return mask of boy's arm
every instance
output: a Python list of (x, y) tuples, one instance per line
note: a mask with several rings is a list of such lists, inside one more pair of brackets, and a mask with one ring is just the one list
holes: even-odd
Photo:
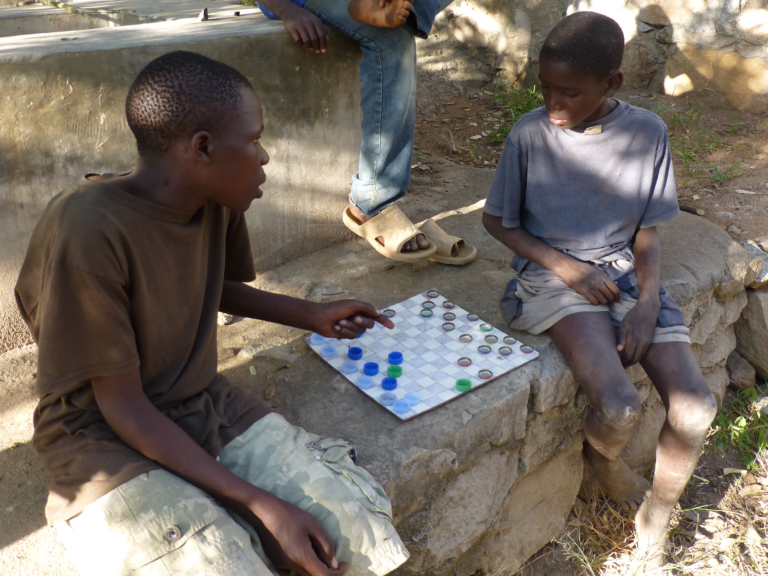
[(655, 227), (640, 229), (637, 233), (634, 245), (635, 268), (638, 279), (640, 293), (637, 304), (626, 314), (620, 326), (618, 348), (623, 363), (628, 367), (641, 361), (650, 345), (653, 335), (660, 308), (659, 294), (660, 274), (660, 245), (658, 235)]
[(311, 12), (297, 5), (290, 0), (258, 0), (260, 4), (271, 11), (282, 20), (284, 26), (295, 42), (315, 51), (325, 53), (328, 43), (328, 34), (325, 26), (320, 19)]
[(618, 288), (607, 275), (590, 264), (575, 259), (549, 246), (531, 234), (521, 226), (514, 228), (508, 228), (503, 225), (502, 218), (483, 212), (483, 224), (488, 232), (496, 239), (519, 255), (548, 269), (563, 279), (568, 285), (594, 305), (606, 304), (610, 301), (619, 302), (620, 293)]
[(309, 330), (330, 338), (353, 338), (371, 328), (378, 322), (389, 328), (394, 328), (394, 323), (368, 303), (354, 300), (344, 300), (327, 303), (316, 303), (256, 289), (240, 282), (224, 281), (222, 294), (219, 310), (225, 313), (262, 320)]
[(338, 566), (333, 545), (318, 521), (313, 516), (240, 478), (211, 457), (177, 425), (155, 408), (143, 392), (139, 369), (119, 376), (92, 378), (92, 386), (98, 406), (107, 423), (126, 444), (207, 493), (239, 514), (254, 526), (271, 560), (278, 566), (314, 576), (339, 576), (347, 570), (347, 564)]

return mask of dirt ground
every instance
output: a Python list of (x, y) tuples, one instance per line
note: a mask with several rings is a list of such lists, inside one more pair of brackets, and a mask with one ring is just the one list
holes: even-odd
[[(732, 111), (701, 109), (685, 101), (625, 94), (620, 97), (634, 105), (654, 111), (664, 119), (670, 132), (674, 166), (680, 204), (689, 209), (703, 211), (704, 217), (726, 230), (739, 242), (768, 235), (768, 117)], [(419, 106), (415, 143), (418, 149), (463, 164), (492, 169), (496, 166), (503, 148), (503, 138), (495, 134), (509, 116), (509, 108), (500, 102), (499, 94), (504, 88), (498, 85), (491, 85), (473, 94), (436, 94), (434, 99)], [(417, 165), (417, 171), (426, 169)]]

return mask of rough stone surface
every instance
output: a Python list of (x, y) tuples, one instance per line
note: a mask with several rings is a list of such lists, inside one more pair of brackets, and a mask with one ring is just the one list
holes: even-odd
[(768, 290), (763, 289), (758, 291), (748, 291), (747, 296), (748, 302), (735, 326), (738, 353), (754, 367), (761, 379), (768, 379)]
[(739, 353), (735, 351), (727, 358), (726, 367), (729, 386), (741, 390), (755, 387), (756, 383), (756, 374), (755, 370)]

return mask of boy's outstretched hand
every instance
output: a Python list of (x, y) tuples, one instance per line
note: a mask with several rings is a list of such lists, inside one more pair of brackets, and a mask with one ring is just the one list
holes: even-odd
[(620, 325), (617, 348), (623, 365), (628, 367), (638, 363), (643, 359), (652, 340), (660, 308), (658, 302), (649, 302), (641, 299), (625, 316)]
[(370, 329), (377, 322), (390, 329), (394, 328), (392, 321), (368, 303), (356, 300), (342, 300), (318, 305), (318, 311), (316, 315), (314, 331), (323, 336), (331, 338), (356, 338), (360, 333), (364, 333), (366, 329)]

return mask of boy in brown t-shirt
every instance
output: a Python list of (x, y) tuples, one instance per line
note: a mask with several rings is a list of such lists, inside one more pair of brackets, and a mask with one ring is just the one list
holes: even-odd
[(268, 156), (259, 141), (263, 128), (261, 106), (249, 82), (232, 68), (191, 52), (174, 52), (150, 62), (133, 83), (126, 102), (127, 121), (137, 139), (139, 158), (132, 173), (116, 177), (90, 175), (51, 200), (34, 232), (16, 288), (17, 303), (39, 346), (38, 390), (40, 401), (34, 415), (34, 447), (52, 475), (46, 512), (82, 574), (268, 574), (281, 567), (312, 575), (385, 574), (406, 560), (408, 554), (391, 524), (391, 507), (381, 487), (349, 458), (350, 446), (343, 441), (323, 439), (292, 426), (217, 374), (216, 319), (218, 311), (304, 328), (332, 338), (352, 338), (378, 322), (391, 328), (391, 322), (368, 304), (351, 300), (319, 304), (260, 291), (243, 284), (255, 278), (244, 212), (261, 193)]

